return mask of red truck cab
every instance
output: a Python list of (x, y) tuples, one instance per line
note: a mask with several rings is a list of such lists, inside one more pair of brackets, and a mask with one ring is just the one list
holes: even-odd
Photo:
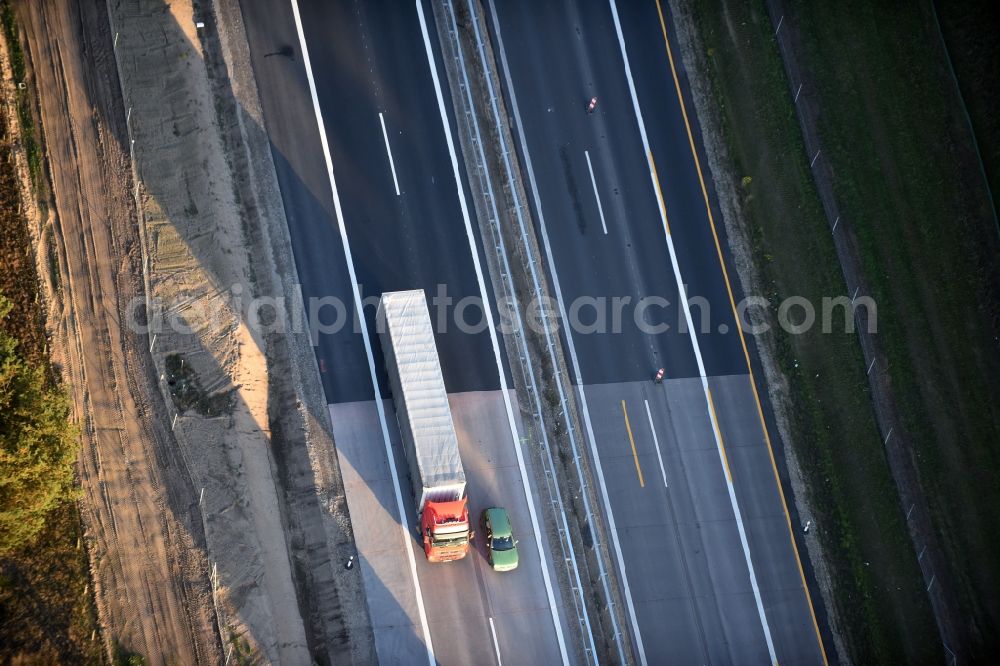
[(469, 516), (467, 499), (463, 498), (457, 501), (443, 502), (426, 501), (421, 517), (421, 531), (426, 558), (432, 562), (443, 562), (463, 559), (469, 552), (469, 543), (474, 534), (469, 529)]

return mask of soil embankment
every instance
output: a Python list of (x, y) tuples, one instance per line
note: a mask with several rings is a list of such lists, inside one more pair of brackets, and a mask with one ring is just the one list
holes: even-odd
[(300, 663), (365, 662), (373, 658), (368, 618), (358, 575), (335, 565), (354, 550), (327, 414), (306, 329), (289, 325), (296, 309), (257, 311), (270, 325), (250, 326), (249, 307), (258, 298), (294, 297), (295, 269), (265, 131), (254, 119), (260, 117), (238, 5), (226, 0), (196, 10), (191, 0), (135, 0), (110, 4), (51, 1), (19, 5), (37, 83), (52, 189), (53, 262), (61, 276), (48, 297), (55, 361), (64, 366), (84, 440), (79, 463), (83, 518), (107, 654), (138, 654), (151, 663), (220, 663), (233, 656), (252, 661)]

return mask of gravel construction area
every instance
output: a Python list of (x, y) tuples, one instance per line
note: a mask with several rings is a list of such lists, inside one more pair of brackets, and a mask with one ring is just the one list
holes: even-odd
[(62, 281), (47, 295), (55, 361), (64, 368), (85, 438), (79, 464), (84, 521), (106, 653), (138, 653), (149, 663), (221, 663), (234, 655), (246, 662), (367, 663), (373, 658), (370, 624), (358, 574), (339, 565), (355, 550), (316, 366), (304, 326), (290, 326), (295, 307), (260, 326), (249, 326), (248, 313), (255, 297), (297, 296), (294, 264), (266, 136), (263, 131), (238, 6), (229, 0), (196, 9), (192, 1), (132, 0), (103, 5), (52, 0), (19, 5), (39, 96), (53, 196), (49, 215)]

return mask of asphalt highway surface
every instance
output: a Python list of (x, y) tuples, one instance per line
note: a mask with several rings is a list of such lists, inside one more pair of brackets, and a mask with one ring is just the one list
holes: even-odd
[[(655, 0), (626, 3), (514, 0), (488, 3), (492, 38), (499, 48), (503, 83), (517, 132), (518, 151), (527, 168), (539, 234), (551, 258), (550, 270), (568, 313), (577, 299), (593, 296), (666, 299), (670, 304), (644, 323), (668, 324), (669, 330), (653, 332), (626, 315), (620, 331), (564, 330), (606, 511), (612, 524), (617, 571), (626, 599), (630, 631), (638, 661), (645, 663), (823, 663), (827, 658), (791, 532), (791, 519), (782, 496), (763, 409), (750, 376), (750, 351), (742, 343), (735, 319), (723, 267), (724, 237), (717, 247), (710, 215), (710, 178), (702, 185), (691, 139), (700, 135), (688, 101), (681, 107), (684, 73), (665, 40), (672, 31), (669, 15)], [(649, 381), (660, 366), (668, 378), (662, 385)], [(677, 308), (682, 284), (690, 305)], [(587, 101), (597, 96), (597, 108), (588, 114)]]
[[(661, 21), (656, 0), (618, 6), (601, 2), (485, 2), (501, 74), (522, 163), (528, 171), (536, 228), (564, 307), (587, 330), (562, 331), (582, 408), (602, 506), (613, 532), (613, 569), (626, 601), (625, 616), (634, 659), (641, 663), (824, 663), (826, 656), (798, 557), (749, 358), (736, 326), (729, 289), (706, 202), (713, 197), (707, 173), (704, 190), (688, 135), (700, 136), (688, 101), (686, 119), (674, 84), (683, 87), (683, 70), (669, 61), (664, 34), (673, 32), (668, 14)], [(443, 284), (454, 303), (493, 289), (473, 258), (482, 254), (477, 222), (464, 216), (459, 194), (471, 201), (464, 176), (456, 180), (441, 113), (455, 126), (445, 74), (439, 69), (445, 109), (438, 104), (427, 53), (440, 54), (429, 2), (422, 3), (428, 26), (423, 36), (414, 3), (300, 1), (298, 25), (287, 2), (241, 0), (257, 81), (307, 309), (322, 324), (354, 316), (354, 285), (364, 298), (399, 289), (422, 288), (432, 297)], [(365, 579), (374, 622), (384, 600), (416, 643), (432, 635), (440, 662), (499, 661), (530, 663), (533, 654), (559, 655), (566, 609), (557, 591), (539, 596), (531, 611), (559, 608), (527, 625), (517, 608), (505, 620), (493, 614), (503, 595), (482, 580), (491, 574), (475, 559), (448, 570), (427, 569), (417, 544), (386, 546), (393, 524), (407, 533), (408, 482), (392, 472), (402, 458), (391, 417), (381, 416), (375, 397), (389, 395), (376, 336), (372, 298), (364, 322), (373, 346), (351, 325), (316, 336), (317, 359), (341, 443), (351, 513), (391, 519), (378, 535), (359, 535), (362, 562), (400, 574), (397, 581)], [(487, 330), (460, 331), (453, 324), (437, 337), (446, 386), (462, 409), (489, 411), (502, 430), (506, 360)], [(491, 501), (504, 501), (500, 477), (517, 486), (520, 538), (535, 538), (526, 515), (537, 493), (514, 465), (517, 432), (475, 447), (487, 458), (474, 474)], [(375, 631), (379, 654), (390, 660), (414, 652), (394, 621)], [(523, 571), (535, 592), (548, 587), (552, 557), (538, 541)], [(464, 626), (470, 634), (459, 646), (444, 638)], [(653, 385), (652, 374), (662, 366), (668, 380)], [(527, 631), (539, 632), (530, 641), (510, 639)], [(599, 99), (593, 114), (584, 108), (592, 95)], [(311, 70), (306, 69), (302, 45), (307, 43)], [(452, 588), (472, 590), (472, 601)]]
[[(454, 177), (415, 10), (412, 4), (300, 1), (304, 36), (309, 46), (320, 109), (327, 120), (327, 137), (359, 286), (366, 301), (366, 324), (374, 336), (376, 298), (385, 291), (421, 288), (432, 298), (441, 286), (455, 303), (478, 294), (473, 262), (459, 206)], [(284, 3), (249, 0), (242, 3), (262, 102), (265, 111), (306, 307), (322, 326), (317, 347), (326, 393), (331, 404), (373, 398), (361, 339), (354, 324), (353, 300), (348, 272), (291, 9)], [(447, 330), (437, 330), (446, 383), (450, 391), (491, 390), (500, 387), (487, 332), (463, 332), (449, 319)], [(480, 319), (470, 307), (466, 319), (473, 324)], [(382, 394), (388, 393), (384, 375), (380, 375)], [(383, 367), (376, 344), (376, 365)], [(343, 313), (333, 301), (347, 306)], [(346, 326), (335, 327), (346, 316)]]
[[(308, 317), (323, 324), (315, 337), (316, 355), (328, 402), (379, 659), (387, 663), (565, 663), (579, 660), (564, 605), (553, 571), (533, 476), (523, 455), (516, 394), (505, 391), (508, 371), (502, 343), (483, 325), (475, 304), (464, 313), (468, 329), (459, 328), (460, 304), (485, 295), (492, 312), (497, 312), (478, 233), (463, 172), (449, 146), (452, 111), (437, 101), (438, 84), (442, 99), (450, 99), (429, 4), (245, 0), (241, 4)], [(453, 306), (441, 320), (431, 302), (437, 345), (466, 472), (472, 521), (488, 506), (507, 506), (518, 531), (521, 562), (516, 570), (501, 575), (488, 569), (481, 543), (461, 562), (429, 565), (413, 532), (415, 505), (375, 327), (378, 296), (386, 291), (422, 288), (430, 301), (443, 289)], [(364, 299), (364, 328), (351, 326), (357, 299)], [(348, 325), (334, 329), (333, 323), (346, 317)]]
[[(649, 308), (649, 323), (670, 325), (664, 334), (648, 335), (638, 330), (633, 317), (624, 316), (617, 354), (602, 353), (608, 341), (599, 335), (577, 335), (577, 348), (588, 384), (650, 378), (652, 368), (665, 367), (668, 377), (697, 377), (698, 371), (682, 322), (679, 293), (665, 248), (657, 200), (649, 181), (646, 153), (640, 139), (608, 4), (597, 2), (497, 2), (503, 40), (515, 86), (538, 187), (550, 212), (545, 215), (567, 302), (583, 297), (631, 297), (633, 303), (648, 295), (666, 298), (670, 306)], [(659, 156), (656, 165), (689, 298), (701, 297), (710, 304), (709, 330), (698, 333), (709, 375), (732, 374), (746, 369), (680, 113), (665, 57), (655, 3), (622, 3), (624, 29), (642, 25), (642, 38), (628, 39), (628, 45), (646, 44), (635, 59), (638, 86), (648, 80), (653, 92), (642, 96), (651, 145)], [(603, 232), (585, 153), (589, 155), (606, 219), (607, 234)], [(584, 106), (593, 95), (599, 100), (595, 113), (587, 113)], [(653, 16), (642, 16), (639, 7), (647, 5)]]

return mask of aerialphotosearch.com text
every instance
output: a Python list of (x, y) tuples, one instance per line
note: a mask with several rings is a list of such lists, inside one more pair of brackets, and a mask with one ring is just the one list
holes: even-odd
[[(735, 333), (730, 304), (716, 308), (703, 296), (688, 295), (685, 302), (673, 302), (662, 295), (578, 296), (566, 302), (563, 310), (553, 298), (534, 299), (520, 305), (520, 317), (509, 300), (502, 298), (490, 306), (497, 329), (504, 334), (517, 333), (522, 325), (534, 333), (543, 333), (546, 326), (553, 332), (566, 325), (573, 335), (639, 333), (653, 336), (673, 331), (686, 334), (692, 329), (702, 335)], [(360, 322), (354, 300), (333, 296), (308, 295), (247, 297), (239, 283), (228, 290), (228, 311), (196, 301), (172, 308), (152, 298), (147, 312), (145, 298), (133, 299), (126, 314), (129, 326), (134, 332), (154, 334), (168, 331), (187, 335), (222, 316), (237, 313), (252, 331), (259, 334), (307, 332), (314, 346), (322, 336), (350, 332), (361, 333)], [(817, 302), (795, 295), (777, 301), (753, 294), (736, 303), (736, 322), (741, 332), (756, 336), (776, 326), (791, 334), (807, 333), (819, 325), (821, 333), (853, 332), (857, 321), (863, 321), (868, 332), (877, 334), (877, 305), (871, 297), (828, 296)], [(484, 332), (489, 324), (479, 295), (454, 296), (446, 284), (438, 284), (435, 291), (426, 291), (430, 316), (438, 335), (454, 331), (474, 335)], [(384, 322), (375, 321), (380, 294), (367, 294), (361, 299), (365, 319), (379, 331)]]

